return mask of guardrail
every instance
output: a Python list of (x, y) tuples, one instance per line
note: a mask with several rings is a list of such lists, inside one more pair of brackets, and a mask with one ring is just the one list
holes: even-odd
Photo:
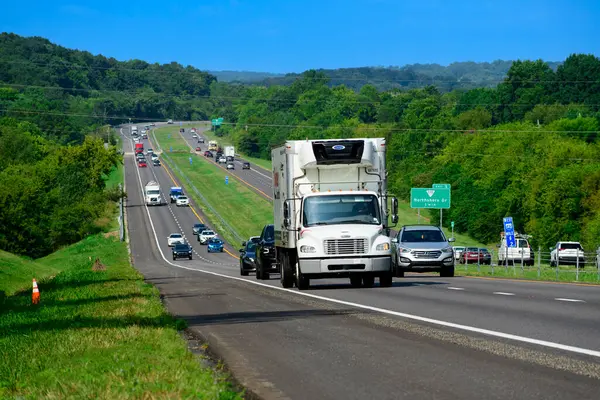
[(580, 281), (595, 281), (600, 282), (600, 266), (598, 253), (581, 251), (573, 257), (568, 259), (561, 254), (558, 258), (550, 252), (542, 252), (540, 247), (537, 252), (530, 248), (531, 257), (526, 257), (522, 253), (516, 257), (502, 257), (508, 261), (500, 260), (495, 251), (490, 250), (491, 258), (487, 264), (487, 259), (478, 254), (477, 260), (464, 260), (463, 257), (455, 260), (455, 268), (459, 271), (463, 270), (467, 272), (476, 269), (478, 273), (487, 273), (493, 276), (499, 275), (506, 276), (524, 276), (528, 275), (534, 277), (541, 278), (542, 276), (559, 281), (561, 277), (570, 276), (569, 280)]
[(180, 176), (187, 182), (187, 186), (193, 190), (198, 196), (202, 201), (210, 210), (220, 221), (222, 225), (226, 228), (233, 237), (237, 239), (238, 243), (240, 243), (246, 240), (213, 208), (207, 200), (201, 193), (187, 176), (172, 160), (166, 152), (162, 154), (163, 159), (171, 169), (177, 171)]
[[(120, 240), (121, 242), (125, 240), (125, 233), (124, 208), (124, 204), (123, 197), (119, 197), (119, 218), (118, 216), (119, 223), (119, 234)], [(123, 185), (119, 184), (119, 192), (122, 193), (122, 186)]]

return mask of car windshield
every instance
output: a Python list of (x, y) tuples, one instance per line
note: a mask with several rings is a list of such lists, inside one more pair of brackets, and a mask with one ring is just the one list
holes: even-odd
[(274, 227), (270, 225), (271, 226), (267, 226), (264, 233), (264, 239), (268, 241), (270, 241), (274, 240)]
[(214, 235), (214, 232), (212, 231), (204, 231), (203, 230), (202, 235)]
[(444, 242), (446, 241), (441, 231), (437, 230), (430, 229), (424, 229), (422, 230), (405, 230), (402, 234), (401, 242)]
[(187, 200), (187, 197), (183, 196), (179, 196), (178, 199), (181, 200)]
[(248, 242), (246, 245), (246, 251), (249, 252), (254, 252), (256, 247), (256, 243), (252, 242)]
[(172, 234), (171, 233), (170, 238), (180, 238), (183, 236), (180, 234)]
[(203, 224), (194, 224), (194, 228), (203, 228), (206, 226)]
[(175, 250), (188, 250), (189, 248), (190, 247), (186, 244), (178, 244), (176, 245), (175, 246)]
[(221, 241), (218, 239), (212, 239), (208, 242), (211, 244), (221, 244)]
[(377, 198), (372, 195), (324, 195), (322, 196), (314, 196), (306, 198), (303, 205), (303, 223), (305, 227), (320, 225), (353, 224), (361, 224), (380, 225), (379, 208)]

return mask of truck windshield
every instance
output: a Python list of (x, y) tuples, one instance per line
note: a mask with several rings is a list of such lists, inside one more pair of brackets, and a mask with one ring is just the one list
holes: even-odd
[(160, 190), (147, 190), (147, 194), (150, 195), (156, 195), (160, 194)]
[(372, 195), (325, 195), (323, 196), (313, 196), (305, 199), (303, 207), (303, 226), (347, 224), (362, 224), (377, 225), (381, 224), (378, 201), (376, 196)]

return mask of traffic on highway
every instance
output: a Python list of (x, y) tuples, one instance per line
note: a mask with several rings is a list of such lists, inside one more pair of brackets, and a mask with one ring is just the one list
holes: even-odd
[[(547, 390), (549, 375), (540, 371), (548, 366), (544, 357), (561, 359), (561, 370), (578, 375), (577, 368), (596, 370), (600, 352), (598, 325), (600, 297), (596, 287), (503, 280), (489, 280), (453, 276), (454, 256), (451, 239), (435, 227), (407, 226), (391, 237), (382, 224), (386, 213), (394, 220), (394, 200), (389, 211), (381, 201), (378, 177), (373, 178), (374, 186), (359, 180), (357, 172), (345, 171), (345, 181), (336, 173), (329, 178), (321, 176), (321, 181), (313, 181), (309, 171), (301, 182), (280, 176), (274, 186), (266, 170), (254, 165), (247, 169), (237, 168), (247, 162), (234, 153), (231, 174), (273, 199), (275, 220), (241, 244), (228, 243), (220, 236), (218, 226), (208, 219), (164, 160), (159, 167), (139, 168), (134, 164), (136, 142), (126, 124), (119, 130), (125, 139), (126, 184), (130, 193), (127, 208), (135, 211), (136, 218), (131, 225), (133, 255), (146, 259), (156, 251), (154, 272), (172, 267), (169, 274), (182, 277), (187, 292), (194, 293), (201, 287), (224, 291), (246, 303), (258, 306), (266, 313), (272, 308), (285, 315), (284, 309), (305, 303), (336, 310), (332, 315), (349, 312), (357, 314), (354, 322), (329, 322), (319, 328), (297, 322), (294, 329), (343, 330), (353, 338), (343, 346), (353, 354), (361, 335), (367, 334), (384, 342), (404, 340), (416, 332), (431, 341), (447, 344), (442, 356), (453, 358), (452, 343), (458, 341), (465, 349), (471, 375), (454, 391), (469, 399), (474, 392), (487, 390), (486, 379), (492, 379), (507, 389), (517, 380), (525, 392), (542, 389), (550, 397), (558, 398)], [(235, 337), (218, 327), (208, 328), (199, 320), (197, 325), (202, 331), (226, 336), (228, 342), (237, 349), (248, 347), (241, 342), (250, 340), (256, 351), (244, 350), (243, 354), (258, 363), (266, 357), (285, 363), (284, 354), (299, 350), (292, 342), (280, 340), (286, 321), (297, 320), (291, 312), (272, 331), (261, 333), (272, 339), (265, 340), (247, 333)], [(218, 158), (203, 155), (209, 142), (199, 127), (195, 132), (180, 132), (190, 146), (190, 152), (220, 167)], [(292, 181), (311, 189), (303, 193), (307, 213), (314, 199), (313, 213), (300, 216), (293, 201), (287, 201), (281, 190), (290, 194)], [(268, 375), (288, 392), (296, 390), (290, 378), (294, 372), (293, 365), (277, 370), (268, 369)], [(146, 206), (142, 200), (148, 183), (160, 185), (163, 202), (160, 207)], [(321, 152), (322, 160), (308, 156), (291, 158), (316, 165), (330, 158), (324, 165), (331, 166), (333, 146), (358, 145), (335, 142)], [(322, 241), (333, 235), (332, 229), (346, 236), (327, 246), (323, 254), (311, 249), (311, 240)], [(354, 163), (361, 167), (384, 170), (375, 151)], [(307, 394), (325, 390), (331, 399), (347, 390), (340, 386), (326, 389), (320, 382), (313, 382)], [(406, 357), (397, 346), (369, 350), (369, 354), (387, 359), (392, 348), (399, 358)], [(201, 305), (201, 295), (193, 295), (185, 305), (180, 297), (175, 300), (183, 310)], [(299, 361), (307, 368), (319, 368), (317, 359), (306, 354)], [(151, 136), (138, 142), (153, 149), (161, 161), (159, 146)], [(419, 275), (404, 274), (411, 265), (439, 273)], [(419, 262), (420, 251), (439, 260), (439, 264)], [(311, 232), (293, 240), (298, 222)], [(516, 358), (504, 357), (510, 347), (523, 349)], [(369, 376), (386, 376), (381, 367), (370, 367)], [(528, 376), (524, 371), (531, 363), (538, 366), (536, 373)], [(389, 334), (382, 326), (392, 327), (401, 336), (384, 337)], [(173, 247), (188, 245), (192, 255), (186, 256), (183, 246), (175, 253)], [(282, 171), (295, 171), (297, 166), (287, 166), (282, 158)], [(352, 181), (352, 193), (338, 190)], [(359, 241), (361, 234), (369, 239), (370, 249)], [(553, 390), (563, 394), (566, 382), (562, 380), (561, 389), (552, 384)], [(512, 370), (511, 381), (498, 376)], [(346, 365), (348, 376), (354, 376), (357, 370)], [(293, 259), (294, 252), (281, 252), (282, 248), (294, 249), (299, 258)], [(276, 352), (268, 343), (277, 342), (281, 349)], [(422, 359), (424, 369), (436, 361)], [(177, 198), (187, 197), (186, 204), (178, 206)], [(323, 185), (334, 176), (336, 180), (334, 186)], [(368, 259), (364, 256), (352, 257), (356, 251), (364, 251)], [(315, 343), (312, 334), (306, 334), (307, 343)], [(377, 398), (387, 398), (389, 394), (379, 391)], [(378, 256), (387, 261), (375, 265)], [(334, 346), (326, 340), (319, 346)], [(383, 147), (376, 140), (372, 148)], [(350, 247), (341, 239), (350, 239)], [(573, 361), (578, 368), (567, 367)]]

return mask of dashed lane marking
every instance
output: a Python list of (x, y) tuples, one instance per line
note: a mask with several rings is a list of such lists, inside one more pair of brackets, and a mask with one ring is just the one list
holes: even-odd
[(500, 295), (508, 296), (512, 296), (516, 295), (514, 293), (502, 292), (493, 292), (493, 294)]
[(555, 298), (554, 300), (566, 302), (577, 302), (586, 303), (584, 302), (586, 301), (577, 299), (563, 298)]
[(448, 290), (452, 290), (463, 291), (464, 289), (465, 288), (453, 287), (447, 287)]

